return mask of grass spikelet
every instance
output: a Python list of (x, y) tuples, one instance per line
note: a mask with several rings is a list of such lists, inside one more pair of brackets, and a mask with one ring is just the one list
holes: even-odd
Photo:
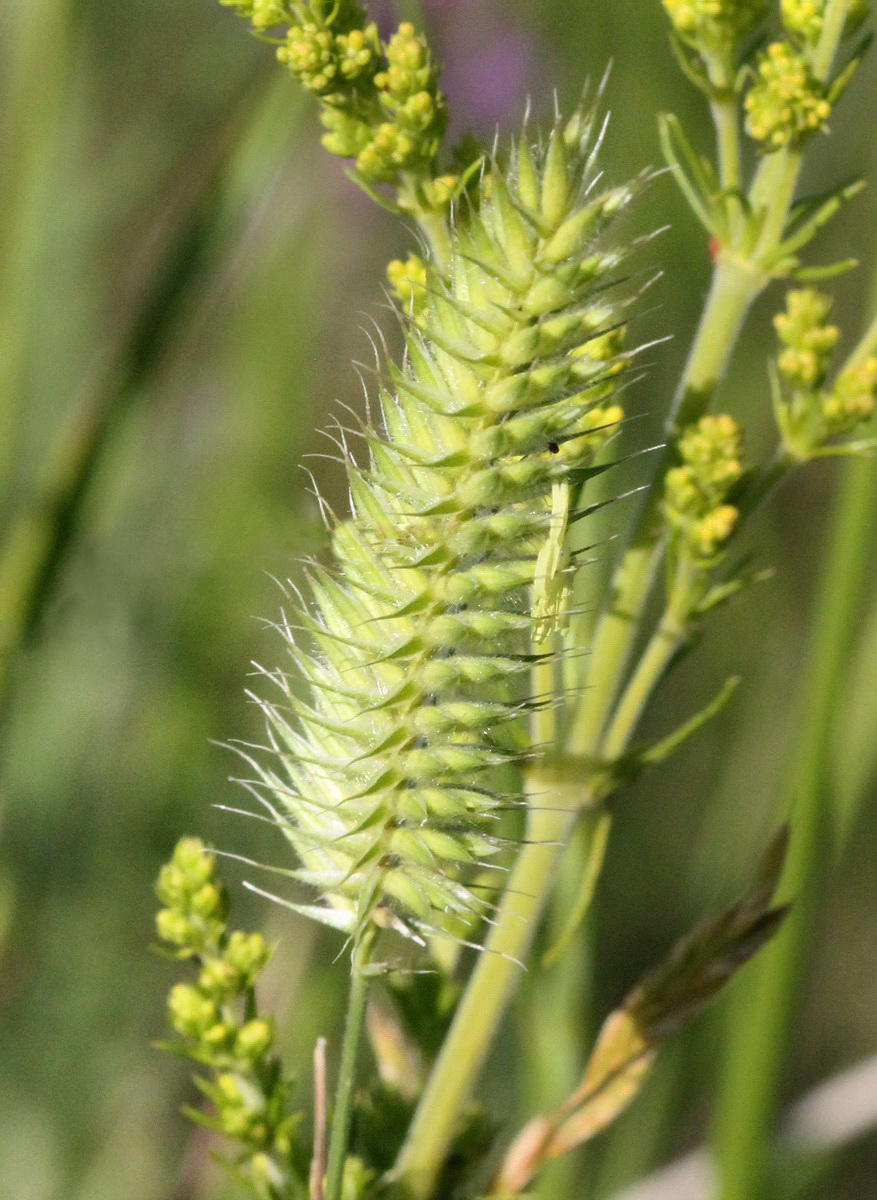
[(298, 877), (321, 891), (324, 906), (308, 906), (308, 913), (355, 934), (373, 920), (428, 935), (449, 928), (454, 919), (485, 910), (466, 882), (501, 845), (490, 819), (509, 799), (498, 791), (497, 768), (528, 751), (521, 716), (528, 703), (526, 678), (534, 659), (534, 619), (541, 639), (555, 607), (533, 594), (550, 538), (552, 563), (566, 562), (558, 542), (558, 488), (573, 496), (600, 469), (594, 457), (622, 415), (611, 397), (626, 360), (618, 335), (626, 302), (606, 289), (629, 248), (608, 245), (603, 233), (643, 183), (598, 190), (594, 171), (593, 116), (580, 111), (566, 124), (558, 122), (543, 148), (520, 142), (505, 169), (494, 163), (483, 170), (478, 206), (456, 215), (451, 259), (444, 274), (430, 268), (417, 318), (406, 320), (406, 355), (379, 395), (380, 429), (367, 428), (368, 462), (348, 465), (351, 517), (335, 524), (331, 536), (333, 565), (310, 568), (310, 599), (293, 620), (308, 637), (283, 629), (297, 672), (310, 687), (306, 700), (285, 673), (271, 673), (282, 689), (281, 703), (262, 702), (275, 754), (256, 764), (265, 798), (302, 861)]

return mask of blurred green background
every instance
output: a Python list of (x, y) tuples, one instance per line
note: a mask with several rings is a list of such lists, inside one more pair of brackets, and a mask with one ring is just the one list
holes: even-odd
[[(405, 231), (358, 192), (319, 148), (315, 112), (231, 11), (206, 0), (0, 0), (0, 475), (4, 480), (0, 558), (0, 1190), (2, 1200), (173, 1200), (231, 1196), (201, 1134), (191, 1134), (177, 1110), (190, 1093), (185, 1070), (149, 1045), (164, 1033), (164, 995), (174, 970), (151, 953), (154, 874), (178, 836), (189, 831), (246, 856), (284, 852), (259, 826), (211, 807), (241, 803), (234, 756), (215, 743), (260, 738), (260, 719), (245, 695), (252, 660), (274, 664), (279, 642), (266, 626), (282, 602), (275, 578), (296, 578), (298, 556), (320, 551), (324, 532), (304, 462), (333, 506), (345, 504), (340, 470), (318, 431), (342, 403), (363, 407), (357, 359), (368, 383), (375, 327), (396, 344), (382, 285), (385, 261), (406, 249)], [(692, 921), (730, 896), (772, 830), (796, 723), (813, 597), (838, 466), (822, 464), (798, 475), (752, 527), (757, 563), (777, 572), (712, 623), (647, 720), (652, 730), (667, 730), (737, 671), (745, 680), (732, 705), (673, 760), (624, 798), (585, 956), (555, 995), (547, 1045), (533, 1034), (533, 980), (511, 1018), (528, 1031), (523, 1110), (575, 1067), (592, 1025)], [(455, 128), (490, 136), (518, 126), (529, 98), (536, 119), (575, 102), (583, 82), (614, 63), (606, 97), (613, 119), (602, 164), (612, 180), (659, 161), (655, 113), (675, 110), (705, 147), (710, 133), (699, 98), (674, 65), (658, 0), (430, 0), (426, 22), (442, 57)], [(872, 570), (849, 639), (827, 784), (841, 834), (819, 914), (786, 1091), (789, 1097), (877, 1051), (877, 822), (877, 614)], [(587, 1158), (585, 1196), (602, 1197), (703, 1138), (718, 1064), (722, 1011), (703, 1020), (666, 1054), (645, 1096)], [(703, 236), (665, 175), (654, 182), (638, 214), (641, 229), (671, 226), (645, 253), (643, 269), (664, 268), (636, 330), (641, 338), (673, 337), (648, 353), (649, 371), (630, 393), (631, 445), (654, 439), (700, 307), (710, 268)], [(237, 919), (267, 928), (280, 946), (265, 985), (294, 1061), (305, 1065), (316, 1033), (335, 1033), (345, 983), (335, 941), (247, 896), (236, 864), (227, 868)], [(877, 168), (874, 62), (867, 64), (812, 157), (810, 190)], [(838, 317), (851, 340), (868, 318), (877, 206), (873, 190), (845, 211), (815, 247), (819, 262), (856, 254), (863, 266), (836, 283)], [(765, 364), (779, 292), (771, 291), (754, 313), (721, 403), (744, 420), (753, 457), (771, 445)], [(863, 1135), (806, 1194), (843, 1200), (877, 1195), (877, 1137)]]

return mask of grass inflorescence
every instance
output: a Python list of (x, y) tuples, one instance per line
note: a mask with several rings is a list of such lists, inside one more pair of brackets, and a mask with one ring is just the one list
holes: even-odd
[[(531, 644), (536, 610), (539, 635), (557, 619), (570, 566), (544, 556), (545, 545), (564, 537), (570, 501), (601, 466), (594, 460), (622, 415), (611, 399), (628, 356), (621, 348), (620, 325), (627, 300), (606, 289), (629, 248), (607, 247), (602, 236), (642, 183), (600, 189), (595, 176), (594, 116), (582, 112), (555, 127), (543, 148), (519, 142), (507, 166), (484, 169), (478, 206), (459, 215), (448, 269), (429, 268), (420, 310), (405, 321), (406, 356), (379, 395), (380, 420), (362, 430), (370, 448), (365, 466), (346, 458), (352, 514), (331, 530), (333, 564), (310, 567), (310, 600), (281, 626), (297, 671), (268, 672), (282, 690), (282, 703), (263, 700), (274, 755), (255, 759), (261, 793), (302, 860), (296, 877), (316, 887), (329, 902), (306, 911), (352, 934), (373, 919), (431, 933), (448, 929), (448, 918), (484, 909), (464, 880), (501, 846), (490, 819), (508, 801), (496, 782), (497, 768), (528, 751), (519, 718), (540, 699), (528, 695), (526, 675), (545, 650)], [(309, 697), (300, 699), (296, 675), (308, 681)]]

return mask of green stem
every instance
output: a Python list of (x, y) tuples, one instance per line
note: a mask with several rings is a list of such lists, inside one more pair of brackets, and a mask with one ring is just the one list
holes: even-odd
[[(592, 1013), (593, 928), (586, 917), (602, 862), (601, 842), (605, 847), (605, 830), (612, 818), (604, 808), (583, 814), (558, 865), (549, 908), (543, 922), (545, 940), (551, 949), (539, 956), (521, 982), (521, 997), (517, 1008), (515, 1029), (521, 1049), (521, 1093), (516, 1115), (522, 1126), (536, 1113), (554, 1111), (560, 1098), (569, 1095), (576, 1086), (594, 1036)], [(580, 1153), (568, 1153), (553, 1161), (529, 1187), (534, 1200), (554, 1200), (559, 1196), (577, 1196), (581, 1194), (583, 1165)], [(588, 864), (583, 878), (583, 862)]]
[[(669, 449), (662, 452), (632, 545), (624, 556), (612, 586), (610, 604), (598, 620), (586, 688), (574, 713), (567, 740), (567, 752), (575, 756), (594, 756), (624, 675), (661, 552), (654, 530), (663, 475), (671, 459)], [(749, 306), (763, 285), (762, 279), (743, 264), (721, 260), (715, 272), (707, 302), (668, 422), (668, 441), (672, 443), (674, 432), (702, 416), (724, 371)]]
[(754, 209), (766, 208), (766, 215), (757, 246), (752, 256), (753, 261), (761, 261), (774, 252), (781, 243), (800, 174), (803, 158), (800, 150), (781, 150), (765, 157), (759, 169), (752, 187), (751, 200)]
[(611, 761), (624, 752), (637, 726), (648, 701), (689, 632), (686, 622), (678, 616), (673, 607), (669, 606), (639, 660), (637, 666), (616, 707), (601, 746), (600, 759)]
[(734, 87), (734, 75), (733, 64), (726, 55), (707, 55), (706, 64), (713, 91), (710, 101), (711, 112), (716, 132), (719, 170), (719, 178), (722, 189), (738, 189), (741, 185), (740, 156), (740, 142), (736, 93)]
[(764, 1194), (770, 1138), (792, 1034), (794, 1011), (831, 839), (829, 776), (835, 715), (844, 684), (854, 629), (861, 606), (869, 569), (873, 513), (877, 502), (877, 472), (872, 462), (860, 461), (847, 464), (827, 537), (827, 551), (814, 605), (815, 621), (804, 679), (801, 718), (780, 805), (781, 813), (791, 813), (793, 836), (781, 890), (784, 899), (795, 898), (793, 912), (778, 937), (750, 970), (748, 985), (733, 1009), (715, 1123), (722, 1200), (760, 1200)]
[(560, 789), (533, 776), (528, 785), (531, 807), (528, 814), (526, 837), (509, 880), (497, 918), (477, 962), (412, 1123), (393, 1173), (406, 1200), (423, 1200), (431, 1194), (455, 1130), (462, 1109), (470, 1093), (502, 1017), (508, 997), (528, 951), (563, 847), (568, 839), (578, 811), (583, 805), (582, 789)]
[(836, 53), (842, 39), (844, 27), (854, 0), (829, 0), (823, 19), (822, 31), (812, 59), (812, 69), (817, 79), (825, 82), (829, 76)]
[(875, 317), (847, 361), (846, 367), (855, 368), (860, 366), (870, 357), (877, 353), (877, 317)]
[(668, 427), (671, 432), (677, 432), (700, 418), (707, 410), (717, 386), (724, 374), (748, 310), (768, 281), (757, 268), (742, 260), (722, 257), (718, 262), (704, 311), (669, 418)]
[(721, 185), (723, 189), (731, 189), (739, 187), (740, 173), (740, 157), (736, 102), (732, 94), (730, 99), (722, 98), (711, 101), (711, 109), (716, 131)]
[(427, 240), (432, 253), (432, 261), (442, 273), (449, 266), (451, 255), (451, 237), (448, 221), (447, 211), (445, 207), (436, 208), (430, 204), (424, 192), (424, 184), (432, 181), (432, 175), (427, 172), (420, 174), (409, 172), (402, 175), (402, 183), (399, 189), (399, 202), (402, 211), (413, 216)]
[(433, 209), (421, 208), (416, 211), (416, 219), (421, 229), (426, 236), (433, 253), (433, 260), (441, 272), (449, 266), (451, 252), (451, 239), (445, 212)]
[(338, 1079), (332, 1117), (327, 1162), (325, 1200), (341, 1200), (344, 1169), (350, 1128), (353, 1092), (356, 1079), (356, 1067), (365, 1016), (369, 977), (367, 970), (373, 936), (366, 933), (354, 951), (351, 970), (351, 979)]
[(546, 656), (532, 667), (531, 676), (532, 696), (539, 704), (533, 714), (531, 724), (531, 746), (551, 751), (555, 744), (557, 728), (556, 710), (552, 702), (556, 691), (556, 636), (552, 634), (544, 642), (534, 643), (532, 649), (534, 654)]

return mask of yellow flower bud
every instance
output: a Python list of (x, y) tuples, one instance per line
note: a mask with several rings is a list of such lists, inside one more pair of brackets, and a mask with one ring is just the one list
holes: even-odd
[(268, 1020), (256, 1018), (243, 1025), (238, 1031), (235, 1040), (235, 1053), (238, 1057), (246, 1059), (257, 1059), (264, 1055), (272, 1045), (273, 1039), (273, 1029), (271, 1024)]
[(811, 43), (815, 43), (821, 34), (825, 4), (825, 0), (781, 0), (781, 12), (783, 23), (789, 32), (800, 36)]
[(221, 907), (221, 894), (219, 888), (213, 883), (206, 883), (193, 894), (190, 900), (191, 911), (198, 916), (205, 918), (215, 915)]
[(788, 292), (786, 311), (774, 317), (775, 330), (785, 347), (778, 359), (778, 370), (785, 381), (792, 389), (808, 392), (819, 387), (828, 368), (833, 350), (839, 336), (837, 327), (826, 323), (831, 307), (831, 299), (813, 289), (801, 289)]
[(694, 524), (690, 535), (692, 544), (697, 553), (704, 558), (714, 557), (720, 547), (730, 536), (736, 524), (739, 514), (735, 507), (728, 505), (718, 507)]
[(270, 956), (270, 951), (261, 934), (257, 933), (247, 934), (237, 930), (231, 933), (223, 957), (241, 975), (250, 980), (266, 965)]
[(666, 475), (664, 509), (671, 527), (677, 532), (682, 546), (697, 560), (712, 559), (733, 531), (738, 517), (737, 509), (723, 501), (741, 476), (742, 439), (740, 429), (729, 415), (706, 415), (685, 431), (680, 439), (678, 449), (682, 464), (669, 470)]
[(191, 985), (177, 984), (171, 990), (168, 1000), (169, 1013), (172, 1025), (181, 1035), (193, 1038), (200, 1038), (204, 1031), (216, 1023), (218, 1013), (213, 1001)]
[[(781, 12), (783, 23), (790, 34), (798, 36), (812, 45), (816, 43), (821, 35), (827, 0), (781, 0)], [(846, 32), (850, 32), (860, 24), (868, 10), (868, 0), (852, 0), (847, 15), (847, 28)]]
[(411, 253), (405, 261), (394, 260), (389, 263), (387, 269), (387, 277), (393, 294), (405, 312), (417, 319), (423, 308), (427, 298), (426, 283), (427, 274), (425, 263), (416, 255)]
[(156, 926), (159, 937), (164, 940), (179, 946), (184, 946), (191, 942), (193, 930), (191, 922), (180, 913), (169, 909), (161, 909), (156, 916)]
[(676, 31), (688, 40), (701, 44), (705, 49), (715, 49), (731, 45), (761, 21), (766, 9), (764, 0), (661, 0)]
[(311, 91), (321, 93), (331, 89), (339, 69), (333, 36), (328, 29), (320, 29), (310, 22), (300, 26), (294, 25), (289, 29), (286, 42), (277, 51), (278, 60), (288, 65), (304, 87)]
[(241, 987), (241, 975), (231, 964), (221, 959), (212, 959), (204, 964), (198, 978), (199, 987), (207, 994), (222, 997), (230, 996)]

